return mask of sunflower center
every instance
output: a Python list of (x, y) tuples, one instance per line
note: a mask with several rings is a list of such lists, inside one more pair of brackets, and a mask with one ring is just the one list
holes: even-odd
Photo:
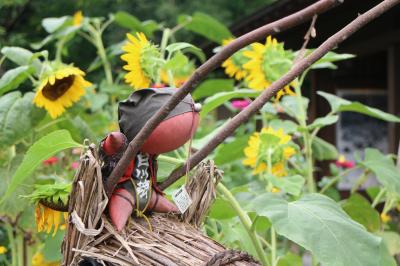
[(42, 94), (47, 98), (52, 101), (54, 101), (61, 97), (71, 87), (74, 81), (75, 76), (73, 74), (69, 76), (61, 79), (57, 79), (53, 85), (49, 83), (46, 84), (42, 91)]

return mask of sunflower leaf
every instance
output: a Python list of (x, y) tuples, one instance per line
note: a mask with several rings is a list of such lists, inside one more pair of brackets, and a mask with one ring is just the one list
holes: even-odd
[(83, 146), (73, 140), (70, 134), (67, 130), (57, 130), (43, 137), (37, 141), (30, 147), (25, 155), (23, 160), (17, 169), (12, 178), (4, 195), (0, 201), (0, 205), (22, 184), (24, 184), (25, 180), (32, 174), (35, 169), (39, 166), (41, 162), (52, 156), (58, 152), (70, 148)]
[(19, 91), (15, 92), (9, 93), (0, 98), (0, 135), (2, 136), (0, 140), (0, 147), (10, 146), (20, 141), (27, 136), (27, 135), (32, 129), (35, 126), (41, 121), (45, 114), (44, 110), (40, 109), (33, 105), (34, 93), (30, 92), (21, 97), (21, 93)]
[(5, 73), (3, 75), (0, 79), (0, 96), (9, 91), (18, 88), (18, 86), (28, 78), (29, 74), (32, 74), (34, 70), (32, 67), (28, 66), (21, 66), (16, 68), (9, 70)]
[(189, 30), (218, 43), (222, 43), (223, 40), (228, 39), (232, 37), (231, 33), (227, 27), (214, 18), (206, 14), (199, 12), (195, 12), (193, 16), (182, 15), (178, 17), (178, 23), (184, 26), (188, 30)]
[(298, 200), (290, 202), (276, 195), (270, 194), (263, 194), (253, 199), (248, 208), (259, 215), (266, 216), (271, 222), (277, 233), (298, 244), (308, 250), (310, 250), (320, 263), (327, 266), (364, 265), (396, 265), (393, 259), (390, 255), (382, 239), (366, 231), (364, 227), (358, 223), (354, 221), (342, 210), (338, 204), (328, 197), (318, 194), (309, 194), (304, 196)]

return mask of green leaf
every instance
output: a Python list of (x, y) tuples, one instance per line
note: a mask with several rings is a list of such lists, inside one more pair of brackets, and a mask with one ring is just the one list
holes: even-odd
[(34, 93), (30, 92), (21, 97), (21, 92), (17, 91), (5, 95), (0, 98), (0, 135), (2, 136), (0, 140), (0, 147), (12, 145), (18, 142), (29, 134), (34, 126), (36, 126), (45, 115), (45, 111), (36, 107), (33, 103)]
[[(287, 114), (294, 118), (300, 119), (300, 114), (302, 114), (302, 112), (299, 108), (298, 103), (297, 96), (292, 96), (286, 95), (285, 98), (284, 96), (280, 102), (280, 103), (284, 110)], [(304, 110), (307, 110), (309, 102), (309, 99), (302, 97), (302, 102)]]
[(46, 18), (42, 20), (42, 25), (45, 30), (49, 33), (52, 33), (63, 27), (69, 19), (69, 17), (67, 16), (62, 16), (64, 17), (54, 18)]
[(66, 130), (57, 130), (43, 137), (34, 143), (28, 150), (24, 157), (23, 161), (19, 166), (11, 180), (11, 181), (5, 194), (1, 199), (0, 204), (4, 202), (20, 185), (24, 184), (24, 182), (43, 161), (57, 153), (68, 148), (81, 147), (82, 145), (74, 141), (71, 137), (70, 133)]
[(220, 220), (227, 219), (229, 219), (237, 216), (236, 212), (232, 209), (231, 204), (226, 200), (221, 198), (217, 198), (212, 205), (210, 209), (209, 217), (212, 218)]
[(60, 261), (62, 258), (60, 248), (62, 244), (65, 233), (65, 231), (59, 230), (54, 237), (50, 234), (47, 235), (45, 240), (44, 242), (44, 246), (42, 252), (47, 263), (48, 262), (53, 262)]
[(277, 266), (301, 266), (303, 265), (302, 260), (302, 258), (298, 255), (292, 253), (288, 253), (279, 259)]
[(343, 210), (354, 220), (359, 223), (365, 226), (369, 232), (374, 232), (380, 230), (380, 218), (379, 214), (375, 209), (371, 207), (369, 201), (359, 194), (354, 194), (345, 201), (342, 205)]
[(331, 115), (327, 116), (315, 119), (313, 123), (307, 126), (309, 130), (313, 130), (316, 128), (321, 128), (326, 126), (331, 125), (337, 122), (339, 117), (336, 115)]
[(400, 123), (400, 117), (387, 113), (375, 108), (369, 107), (358, 102), (352, 102), (322, 91), (318, 91), (317, 93), (326, 99), (329, 103), (333, 112), (341, 112), (348, 111), (355, 112), (363, 114), (383, 120), (389, 122), (393, 122)]
[(272, 184), (276, 187), (284, 191), (289, 194), (296, 196), (300, 196), (305, 181), (304, 177), (303, 177), (299, 175), (293, 175), (295, 176), (281, 177), (283, 178), (277, 177), (271, 177)]
[(387, 156), (386, 156), (376, 149), (368, 148), (365, 151), (365, 157), (364, 161), (358, 163), (370, 170), (375, 174), (379, 182), (389, 191), (395, 192), (398, 195), (400, 195), (400, 172), (395, 165), (393, 160)]
[(28, 66), (21, 66), (16, 68), (9, 70), (5, 73), (3, 75), (0, 80), (0, 96), (9, 91), (18, 88), (18, 86), (28, 78), (29, 74), (31, 74), (35, 71), (32, 67)]
[[(320, 59), (311, 66), (311, 69), (324, 69), (322, 68), (336, 69), (337, 67), (332, 62), (342, 61), (343, 60), (347, 60), (355, 57), (355, 55), (351, 54), (340, 54), (333, 52), (329, 52), (326, 54)], [(312, 51), (311, 49), (310, 52)]]
[(395, 265), (394, 260), (388, 262), (389, 256), (383, 242), (382, 238), (373, 235), (365, 230), (363, 226), (352, 220), (340, 207), (336, 202), (325, 196), (318, 194), (309, 194), (296, 201), (289, 202), (275, 195), (269, 194), (264, 194), (256, 197), (249, 206), (260, 215), (263, 215), (269, 218), (277, 232), (279, 234), (300, 245), (313, 253), (313, 254), (322, 265), (329, 266), (339, 266), (358, 265), (362, 266), (391, 265)]
[(283, 129), (284, 132), (288, 134), (291, 134), (296, 132), (298, 127), (298, 125), (292, 121), (290, 120), (289, 120), (274, 119), (269, 122), (269, 126), (276, 130)]
[(338, 158), (338, 152), (335, 146), (318, 137), (314, 137), (313, 140), (312, 144), (312, 148), (313, 154), (316, 159), (321, 161), (324, 160), (334, 160)]
[(1, 48), (1, 53), (5, 56), (10, 60), (18, 65), (22, 66), (25, 65), (32, 65), (37, 73), (40, 71), (41, 67), (41, 63), (32, 52), (24, 48), (18, 47), (6, 47), (8, 46)]
[(170, 54), (172, 54), (177, 51), (180, 51), (184, 49), (189, 48), (200, 49), (193, 45), (189, 43), (183, 42), (176, 42), (178, 43), (173, 43), (169, 45), (165, 48)]
[(218, 43), (222, 43), (223, 40), (233, 37), (228, 28), (217, 20), (210, 16), (206, 14), (199, 12), (195, 12), (192, 17), (183, 15), (178, 17), (178, 23), (183, 25), (188, 30), (192, 31), (209, 39)]
[(220, 145), (216, 151), (216, 156), (215, 154), (214, 160), (217, 165), (222, 165), (227, 163), (231, 163), (235, 161), (244, 157), (244, 149), (247, 145), (249, 137), (250, 136), (242, 136), (237, 138), (236, 138), (232, 141), (231, 142)]
[(242, 90), (238, 91), (224, 92), (217, 93), (213, 96), (210, 97), (206, 99), (203, 105), (202, 109), (199, 116), (203, 117), (211, 111), (230, 100), (234, 98), (255, 97), (256, 97), (261, 93), (251, 90)]
[(188, 58), (181, 52), (179, 51), (175, 53), (175, 54), (172, 58), (165, 63), (164, 68), (167, 69), (172, 70), (176, 70), (184, 67), (189, 62)]
[(381, 232), (377, 232), (376, 234), (381, 237), (382, 237), (389, 251), (389, 252), (392, 256), (400, 254), (400, 236), (397, 232), (391, 231), (385, 231)]
[(147, 21), (142, 23), (139, 19), (132, 15), (124, 11), (117, 11), (119, 12), (115, 13), (114, 18), (115, 22), (120, 26), (133, 31), (138, 32), (143, 32), (146, 36), (151, 37), (153, 36), (154, 31), (158, 29), (159, 25), (154, 21)]
[(232, 79), (208, 79), (201, 83), (196, 89), (192, 95), (195, 100), (198, 100), (205, 97), (211, 96), (219, 92), (221, 92), (232, 91), (234, 87), (234, 80)]

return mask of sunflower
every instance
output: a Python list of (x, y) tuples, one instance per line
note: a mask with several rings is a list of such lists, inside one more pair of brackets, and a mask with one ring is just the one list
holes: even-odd
[(120, 58), (128, 63), (122, 67), (129, 72), (125, 76), (125, 81), (136, 89), (141, 89), (149, 87), (152, 80), (155, 80), (158, 74), (161, 67), (162, 61), (160, 60), (161, 54), (158, 47), (149, 42), (146, 37), (143, 33), (136, 33), (136, 37), (128, 33), (127, 35), (128, 43), (121, 48), (126, 52)]
[(288, 146), (289, 142), (291, 141), (291, 137), (283, 132), (283, 130), (281, 129), (276, 130), (270, 127), (264, 128), (259, 132), (254, 133), (250, 138), (248, 142), (248, 146), (244, 150), (246, 158), (243, 162), (243, 164), (254, 168), (253, 174), (261, 173), (267, 170), (267, 163), (265, 159), (263, 147), (263, 142), (260, 136), (262, 134), (269, 134), (279, 138), (279, 140), (275, 148), (276, 153), (278, 158), (274, 158), (272, 163), (272, 167), (271, 171), (273, 175), (278, 176), (286, 176), (287, 174), (285, 168), (284, 161), (288, 159), (294, 155), (295, 151), (293, 147)]
[(63, 213), (52, 209), (45, 206), (39, 203), (38, 203), (35, 210), (35, 217), (37, 225), (37, 228), (38, 232), (46, 232), (48, 235), (52, 230), (54, 226), (54, 228), (52, 236), (54, 237), (57, 232), (59, 227), (61, 225), (61, 229), (66, 227), (62, 224), (61, 223), (61, 218), (62, 214), (64, 215), (64, 224), (67, 220), (67, 213)]
[(64, 66), (49, 75), (40, 83), (34, 98), (34, 103), (39, 107), (44, 107), (49, 112), (50, 116), (54, 119), (60, 115), (65, 111), (65, 108), (72, 106), (73, 103), (78, 101), (85, 93), (85, 88), (93, 85), (82, 77), (86, 74), (78, 68), (70, 66)]
[[(224, 61), (222, 65), (225, 69), (225, 72), (228, 76), (233, 77), (238, 81), (243, 79), (248, 73), (248, 71), (243, 68), (243, 65), (249, 61), (249, 60), (245, 55), (244, 57), (244, 52), (252, 49), (248, 46), (246, 47), (241, 49), (226, 60)], [(225, 46), (230, 43), (233, 39), (223, 40), (223, 46)]]
[[(251, 50), (244, 51), (243, 55), (248, 58), (248, 62), (243, 65), (243, 68), (249, 72), (246, 78), (249, 88), (256, 90), (263, 90), (270, 86), (272, 82), (277, 80), (287, 72), (289, 71), (293, 63), (292, 64), (293, 53), (284, 49), (283, 43), (279, 43), (276, 39), (271, 36), (267, 37), (265, 45), (258, 43), (251, 44)], [(289, 86), (285, 86), (281, 91), (279, 91), (276, 97), (278, 99), (284, 95), (288, 94), (290, 95), (294, 95)], [(294, 87), (295, 82), (290, 84)]]
[(5, 254), (7, 252), (7, 248), (3, 246), (0, 246), (0, 255), (3, 254)]
[(82, 11), (79, 11), (75, 12), (72, 18), (73, 27), (74, 26), (80, 26), (82, 23), (83, 19), (83, 15)]
[(43, 253), (39, 252), (36, 252), (32, 258), (32, 266), (58, 266), (61, 264), (58, 262), (46, 262)]

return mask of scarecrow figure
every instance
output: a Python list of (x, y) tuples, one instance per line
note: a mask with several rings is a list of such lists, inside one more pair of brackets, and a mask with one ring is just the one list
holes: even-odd
[[(159, 212), (163, 213), (178, 212), (177, 207), (165, 198), (162, 191), (157, 187), (157, 156), (162, 153), (173, 151), (187, 142), (193, 135), (198, 125), (200, 106), (194, 102), (191, 96), (187, 95), (156, 128), (145, 142), (136, 156), (130, 163), (124, 174), (119, 180), (109, 202), (108, 211), (112, 222), (118, 231), (123, 229), (131, 215), (143, 216), (145, 212)], [(107, 179), (127, 147), (145, 124), (177, 90), (170, 88), (149, 88), (136, 91), (130, 95), (128, 99), (119, 103), (118, 111), (120, 132), (112, 132), (103, 139), (100, 145), (100, 153), (103, 163), (102, 170), (103, 178)]]

